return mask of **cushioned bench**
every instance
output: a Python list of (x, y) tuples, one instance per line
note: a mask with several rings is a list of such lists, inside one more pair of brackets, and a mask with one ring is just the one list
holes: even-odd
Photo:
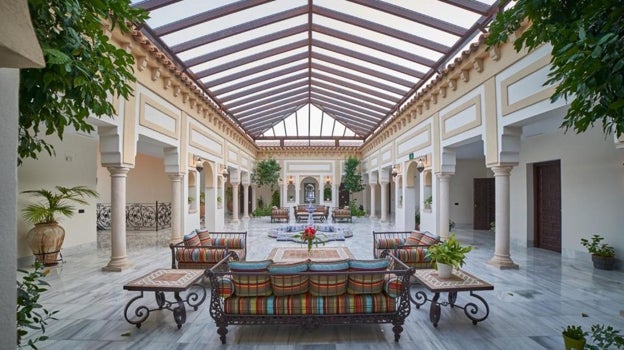
[(379, 258), (389, 254), (396, 256), (400, 260), (409, 266), (417, 269), (434, 268), (431, 259), (427, 258), (427, 249), (430, 245), (435, 244), (440, 242), (440, 237), (429, 232), (411, 231), (388, 231), (384, 232), (378, 231), (373, 231), (373, 254), (375, 258)]
[(270, 260), (239, 262), (233, 261), (228, 256), (205, 272), (211, 282), (210, 314), (216, 323), (221, 342), (225, 345), (228, 325), (301, 324), (308, 327), (330, 324), (379, 323), (389, 323), (393, 325), (394, 340), (398, 342), (403, 328), (404, 321), (410, 312), (409, 289), (410, 277), (415, 271), (390, 255), (384, 259), (368, 260), (357, 260), (351, 259), (317, 262), (306, 260), (294, 263), (274, 263)]
[[(313, 216), (313, 220), (322, 222), (326, 221), (329, 214), (329, 207), (322, 205), (314, 205)], [(308, 205), (298, 205), (293, 207), (294, 215), (296, 222), (303, 222), (307, 221), (309, 216)]]
[(288, 222), (289, 220), (289, 209), (287, 208), (281, 208), (273, 207), (271, 211), (271, 223), (275, 222), (279, 222), (283, 221)]
[(352, 222), (352, 216), (350, 208), (334, 208), (332, 212), (332, 218), (333, 222), (341, 221), (345, 221)]
[(246, 248), (247, 232), (210, 232), (204, 229), (199, 230), (195, 230), (184, 236), (183, 241), (170, 245), (172, 261), (172, 268), (177, 269), (205, 269), (213, 266), (231, 252), (234, 259), (243, 261), (246, 257)]

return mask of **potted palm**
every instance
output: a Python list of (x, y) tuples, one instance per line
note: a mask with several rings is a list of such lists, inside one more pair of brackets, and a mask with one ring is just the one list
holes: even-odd
[(438, 271), (438, 277), (443, 278), (448, 278), (451, 276), (452, 268), (459, 268), (463, 266), (465, 262), (466, 254), (472, 250), (472, 246), (462, 246), (459, 241), (456, 241), (455, 234), (451, 234), (447, 240), (430, 246), (427, 251), (427, 257), (431, 259), (434, 263), (434, 265)]
[(596, 234), (591, 237), (591, 240), (584, 238), (581, 239), (581, 244), (588, 249), (589, 253), (592, 254), (592, 260), (594, 268), (608, 270), (612, 270), (614, 266), (615, 262), (615, 252), (614, 247), (607, 244), (600, 242), (605, 238)]
[(584, 349), (585, 344), (586, 340), (585, 337), (588, 333), (583, 331), (581, 326), (568, 325), (562, 332), (563, 337), (564, 341), (564, 345), (566, 350), (580, 350)]
[(63, 216), (70, 218), (75, 212), (74, 204), (87, 204), (86, 197), (99, 197), (97, 192), (84, 186), (78, 186), (69, 188), (56, 185), (55, 190), (48, 190), (44, 189), (23, 191), (22, 193), (31, 195), (41, 200), (36, 203), (32, 203), (26, 206), (23, 210), (23, 216), (25, 221), (33, 224), (36, 226), (28, 232), (27, 237), (30, 248), (35, 256), (36, 260), (41, 262), (45, 265), (55, 265), (58, 261), (58, 255), (64, 240), (65, 232), (64, 228), (58, 224), (58, 218)]

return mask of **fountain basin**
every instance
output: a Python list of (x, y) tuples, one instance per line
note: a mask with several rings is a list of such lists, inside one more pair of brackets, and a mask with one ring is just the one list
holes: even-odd
[(279, 241), (291, 241), (299, 243), (305, 242), (299, 238), (293, 237), (302, 232), (306, 228), (311, 226), (314, 227), (318, 234), (322, 234), (323, 240), (328, 241), (342, 241), (353, 236), (351, 229), (344, 227), (338, 227), (334, 225), (312, 224), (314, 225), (304, 224), (299, 224), (295, 225), (288, 225), (270, 230), (268, 236), (274, 238)]

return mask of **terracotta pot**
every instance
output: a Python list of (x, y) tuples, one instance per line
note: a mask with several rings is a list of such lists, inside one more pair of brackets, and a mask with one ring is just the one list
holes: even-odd
[(64, 240), (65, 232), (63, 228), (57, 223), (43, 223), (41, 224), (36, 224), (34, 228), (29, 231), (27, 235), (27, 239), (31, 250), (35, 256), (36, 260), (47, 266), (58, 264), (58, 256)]
[(437, 267), (438, 275), (439, 278), (449, 278), (451, 277), (452, 269), (452, 265), (437, 263)]

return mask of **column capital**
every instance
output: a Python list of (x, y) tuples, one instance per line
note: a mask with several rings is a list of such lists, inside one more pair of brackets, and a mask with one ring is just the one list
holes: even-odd
[(241, 183), (242, 182), (238, 182), (230, 181), (230, 184), (234, 187), (236, 187), (240, 185)]
[(495, 177), (496, 176), (509, 176), (514, 166), (512, 165), (496, 165), (489, 168), (493, 171)]
[(456, 173), (448, 172), (437, 172), (439, 173), (435, 173), (436, 177), (441, 180), (448, 180)]
[(185, 173), (166, 173), (169, 178), (173, 181), (179, 181), (183, 178), (184, 174)]
[(107, 168), (109, 172), (112, 176), (124, 176), (133, 168), (126, 166), (117, 165), (115, 166), (107, 166)]

